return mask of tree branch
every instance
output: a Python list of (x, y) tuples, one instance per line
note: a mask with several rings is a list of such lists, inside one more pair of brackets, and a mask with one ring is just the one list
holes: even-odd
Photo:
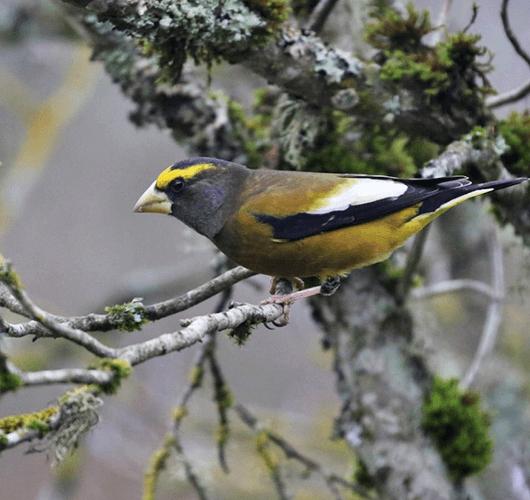
[[(512, 177), (502, 164), (499, 158), (505, 151), (507, 146), (502, 136), (495, 136), (489, 137), (488, 133), (477, 132), (466, 135), (462, 140), (451, 143), (440, 156), (428, 162), (420, 172), (420, 177), (429, 178), (448, 176), (470, 168), (479, 174), (480, 180), (486, 180), (507, 179)], [(527, 185), (521, 184), (506, 191), (499, 191), (491, 194), (491, 198), (495, 201), (497, 210), (496, 215), (503, 221), (512, 224), (517, 234), (521, 236), (526, 244), (530, 244), (530, 191)]]
[[(42, 436), (42, 431), (38, 429), (33, 429), (25, 427), (3, 435), (3, 438), (0, 442), (0, 451), (13, 448), (27, 442), (30, 442)], [(56, 429), (60, 424), (63, 417), (60, 410), (50, 417), (47, 423), (50, 430)]]
[[(256, 274), (248, 269), (238, 266), (230, 270), (181, 296), (145, 307), (145, 318), (152, 322), (188, 309), (208, 299), (239, 282)], [(77, 317), (65, 317), (46, 313), (55, 323), (66, 323), (72, 328), (90, 332), (98, 331), (103, 332), (115, 330), (116, 326), (113, 322), (110, 314), (93, 314)], [(17, 337), (32, 335), (39, 337), (48, 337), (53, 335), (37, 321), (30, 322), (11, 326), (10, 336)], [(31, 317), (30, 313), (19, 304), (7, 291), (0, 290), (0, 306), (27, 317)]]
[[(34, 304), (25, 291), (20, 285), (18, 279), (13, 279), (14, 274), (9, 263), (5, 263), (0, 274), (0, 279), (30, 317), (48, 330), (48, 337), (61, 337), (71, 341), (83, 347), (92, 353), (100, 357), (115, 357), (116, 350), (106, 346), (90, 335), (82, 330), (74, 328), (65, 323), (57, 322), (54, 317)], [(8, 332), (9, 336), (17, 336), (18, 325), (11, 325)]]
[(19, 369), (9, 362), (7, 364), (9, 372), (19, 377), (25, 387), (32, 386), (56, 384), (58, 383), (65, 384), (91, 384), (106, 385), (110, 383), (114, 377), (113, 371), (80, 369), (67, 369), (47, 370), (32, 372), (26, 372)]
[[(59, 317), (52, 315), (35, 305), (21, 285), (20, 280), (10, 263), (0, 256), (0, 281), (10, 293), (3, 293), (1, 305), (20, 311), (34, 320), (26, 323), (11, 324), (0, 317), (0, 330), (9, 336), (15, 338), (29, 335), (52, 338), (60, 337), (78, 344), (99, 357), (116, 359), (123, 358), (132, 365), (138, 364), (160, 355), (184, 349), (221, 330), (238, 327), (244, 324), (248, 328), (262, 322), (268, 323), (277, 319), (283, 314), (283, 308), (275, 303), (257, 307), (247, 304), (235, 305), (228, 311), (180, 321), (185, 328), (177, 332), (164, 334), (144, 342), (117, 349), (105, 345), (83, 330), (70, 326), (75, 323), (88, 329), (113, 324), (112, 313), (105, 315), (92, 315), (76, 318)], [(139, 303), (138, 315), (144, 310), (149, 321), (162, 318), (188, 308), (230, 287), (240, 280), (253, 275), (252, 271), (239, 267), (227, 272), (181, 297), (155, 304), (146, 308)], [(9, 371), (18, 376), (25, 385), (39, 385), (55, 383), (84, 383), (107, 384), (112, 380), (114, 374), (103, 371), (73, 369), (53, 370), (30, 373), (26, 373), (9, 364)], [(230, 294), (225, 294), (218, 307), (224, 307)]]
[(386, 499), (419, 498), (423, 500), (452, 500), (457, 497), (457, 488), (447, 476), (447, 471), (434, 444), (426, 438), (422, 426), (422, 407), (431, 381), (422, 353), (413, 347), (412, 319), (406, 309), (399, 308), (390, 292), (379, 283), (375, 268), (364, 268), (355, 271), (344, 281), (336, 294), (325, 300), (312, 298), (313, 316), (323, 327), (328, 345), (333, 349), (337, 391), (342, 401), (342, 408), (335, 422), (335, 429), (365, 466), (367, 473), (374, 481), (377, 494)]
[(493, 351), (501, 322), (504, 299), (504, 267), (502, 251), (498, 230), (495, 230), (491, 237), (491, 263), (493, 287), (495, 294), (488, 307), (486, 318), (478, 347), (473, 360), (469, 368), (460, 382), (461, 389), (466, 389), (471, 386), (478, 372), (482, 365)]
[[(470, 109), (468, 101), (458, 104), (455, 100), (452, 112), (442, 112), (438, 106), (431, 106), (416, 84), (408, 79), (403, 79), (398, 90), (392, 83), (378, 77), (380, 68), (376, 63), (362, 61), (350, 53), (327, 47), (319, 38), (308, 32), (285, 26), (264, 46), (253, 46), (253, 35), (260, 22), (255, 20), (238, 24), (248, 30), (235, 33), (227, 32), (225, 17), (232, 15), (232, 11), (211, 8), (214, 14), (205, 16), (203, 11), (188, 9), (185, 2), (170, 10), (162, 0), (152, 0), (147, 9), (141, 1), (96, 0), (85, 7), (88, 11), (97, 9), (99, 21), (109, 21), (118, 30), (132, 37), (147, 40), (149, 44), (165, 46), (169, 39), (188, 47), (188, 51), (209, 51), (232, 62), (237, 61), (272, 84), (319, 107), (327, 106), (356, 116), (359, 121), (378, 123), (391, 120), (396, 126), (409, 133), (425, 136), (439, 143), (445, 144), (459, 137), (478, 122), (487, 119), (483, 109)], [(117, 52), (105, 53), (106, 49), (96, 51), (96, 58), (105, 60), (107, 69), (118, 77), (125, 92), (138, 102), (142, 118), (149, 115), (148, 109), (168, 127), (176, 127), (189, 137), (185, 126), (193, 125), (192, 131), (207, 129), (196, 128), (204, 116), (203, 109), (220, 110), (218, 102), (212, 107), (203, 96), (197, 116), (184, 113), (180, 116), (181, 104), (192, 101), (189, 97), (184, 101), (172, 97), (173, 93), (181, 93), (189, 82), (172, 87), (155, 85), (158, 74), (153, 57), (148, 61), (140, 55), (137, 45), (119, 33), (120, 53), (131, 54), (132, 58), (117, 68)], [(116, 36), (106, 25), (97, 25), (92, 17), (82, 17), (83, 11), (76, 11), (75, 17), (80, 20), (85, 30), (96, 35), (97, 43), (103, 47), (110, 45), (105, 40)], [(243, 145), (227, 126), (228, 136), (236, 139), (222, 155), (215, 139), (208, 154), (230, 159)], [(230, 8), (247, 10), (246, 3), (235, 3)], [(65, 0), (69, 5), (85, 6), (83, 1)], [(206, 149), (193, 139), (194, 149)], [(206, 118), (209, 125), (215, 122), (211, 115)], [(141, 70), (140, 59), (149, 70)], [(174, 51), (183, 51), (182, 47), (174, 47)], [(361, 96), (364, 105), (359, 107)]]
[(189, 292), (179, 297), (162, 302), (147, 308), (146, 317), (152, 321), (160, 319), (188, 309), (202, 302), (241, 281), (257, 274), (241, 266), (238, 266), (230, 270)]
[(283, 308), (276, 304), (269, 304), (262, 306), (256, 306), (248, 304), (239, 304), (225, 312), (196, 317), (188, 320), (182, 320), (181, 323), (187, 327), (177, 332), (163, 334), (156, 338), (137, 344), (130, 345), (118, 350), (118, 357), (126, 360), (133, 366), (157, 356), (164, 355), (170, 352), (179, 351), (200, 341), (208, 334), (227, 329), (235, 328), (240, 325), (247, 322), (251, 325), (271, 322), (282, 316)]

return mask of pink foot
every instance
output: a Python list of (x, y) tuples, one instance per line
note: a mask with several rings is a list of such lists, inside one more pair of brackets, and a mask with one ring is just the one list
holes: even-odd
[(273, 295), (259, 304), (264, 305), (272, 303), (282, 305), (284, 306), (283, 315), (280, 322), (272, 322), (277, 326), (286, 326), (289, 322), (290, 310), (291, 304), (298, 300), (320, 293), (320, 286), (319, 286), (299, 291), (284, 295), (278, 294)]

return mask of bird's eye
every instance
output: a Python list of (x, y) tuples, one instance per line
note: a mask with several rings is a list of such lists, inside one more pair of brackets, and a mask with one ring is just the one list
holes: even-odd
[(185, 185), (184, 181), (180, 179), (176, 179), (169, 185), (169, 189), (172, 194), (179, 194), (183, 189)]

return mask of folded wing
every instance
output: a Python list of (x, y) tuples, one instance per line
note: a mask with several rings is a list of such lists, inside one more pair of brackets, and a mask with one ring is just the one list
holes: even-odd
[(444, 211), (466, 199), (490, 191), (519, 183), (526, 179), (512, 179), (505, 181), (496, 181), (480, 184), (473, 184), (464, 176), (433, 179), (398, 179), (389, 177), (344, 175), (345, 182), (342, 188), (320, 199), (318, 205), (304, 212), (281, 217), (257, 212), (252, 213), (260, 222), (269, 225), (272, 229), (274, 238), (279, 240), (294, 241), (349, 226), (358, 225), (381, 218), (418, 204), (418, 216), (430, 214), (439, 211)]

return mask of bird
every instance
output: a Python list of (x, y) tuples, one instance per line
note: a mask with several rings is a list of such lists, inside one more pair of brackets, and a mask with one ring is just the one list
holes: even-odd
[(213, 242), (218, 249), (235, 262), (257, 273), (272, 276), (271, 294), (279, 278), (289, 279), (299, 287), (302, 283), (301, 278), (318, 277), (320, 286), (286, 295), (273, 295), (269, 301), (287, 304), (306, 296), (315, 294), (330, 295), (336, 291), (342, 279), (353, 270), (385, 260), (410, 237), (449, 209), (468, 199), (496, 190), (506, 188), (528, 180), (523, 177), (506, 179), (474, 184), (465, 176), (405, 179), (373, 175), (252, 169), (239, 164), (215, 158), (195, 157), (175, 163), (162, 172), (139, 199), (134, 208), (134, 212), (150, 212), (167, 214), (176, 218)]

